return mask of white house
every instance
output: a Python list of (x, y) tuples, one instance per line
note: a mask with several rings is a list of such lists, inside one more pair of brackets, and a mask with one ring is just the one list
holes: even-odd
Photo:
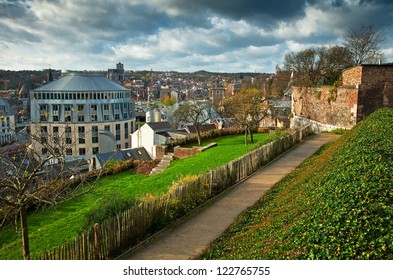
[(174, 131), (174, 129), (169, 122), (156, 122), (152, 123), (146, 123), (142, 126), (137, 129), (131, 136), (131, 148), (137, 148), (144, 147), (152, 159), (156, 159), (156, 147), (165, 144), (171, 138), (168, 132)]

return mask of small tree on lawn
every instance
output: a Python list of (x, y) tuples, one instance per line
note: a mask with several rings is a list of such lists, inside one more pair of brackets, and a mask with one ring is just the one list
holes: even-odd
[(260, 90), (254, 87), (245, 87), (236, 94), (228, 97), (221, 102), (224, 108), (224, 115), (229, 118), (230, 118), (240, 127), (245, 131), (245, 143), (247, 146), (247, 133), (250, 137), (250, 142), (253, 143), (253, 131), (257, 129), (261, 121), (267, 116), (269, 108), (268, 104), (266, 100), (263, 96)]
[(0, 210), (1, 226), (13, 218), (17, 221), (19, 217), (22, 242), (22, 251), (24, 259), (30, 259), (30, 252), (27, 219), (27, 210), (31, 208), (36, 208), (45, 205), (55, 205), (67, 198), (71, 198), (86, 192), (88, 190), (76, 192), (77, 187), (83, 185), (83, 177), (74, 170), (68, 168), (64, 158), (65, 152), (69, 144), (60, 136), (56, 145), (50, 144), (49, 138), (53, 139), (53, 135), (49, 135), (46, 130), (42, 130), (38, 135), (30, 135), (30, 142), (39, 144), (41, 151), (44, 150), (44, 154), (40, 153), (26, 145), (4, 152), (0, 156)]
[(173, 119), (177, 122), (182, 122), (186, 124), (192, 124), (196, 129), (197, 133), (198, 145), (201, 145), (201, 129), (202, 125), (209, 121), (211, 119), (212, 111), (212, 104), (208, 101), (189, 101), (183, 103), (177, 107), (174, 111), (172, 115)]

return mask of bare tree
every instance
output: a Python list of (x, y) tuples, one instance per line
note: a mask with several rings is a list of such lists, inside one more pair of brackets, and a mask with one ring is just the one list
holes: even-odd
[(347, 48), (340, 46), (335, 46), (329, 48), (325, 47), (313, 48), (309, 48), (296, 53), (294, 52), (286, 55), (284, 61), (284, 70), (289, 71), (294, 71), (297, 77), (297, 81), (302, 84), (316, 84), (320, 83), (327, 84), (332, 84), (337, 78), (341, 72), (343, 70), (353, 65), (351, 54)]
[(361, 27), (350, 29), (347, 33), (345, 37), (345, 41), (344, 45), (349, 49), (352, 55), (355, 64), (372, 63), (377, 63), (383, 56), (382, 52), (379, 49), (380, 44), (386, 40), (387, 36), (387, 32), (382, 30), (377, 30), (374, 26), (370, 25), (367, 26), (363, 25)]
[(206, 123), (211, 119), (212, 113), (212, 106), (210, 101), (188, 101), (183, 103), (176, 108), (172, 114), (173, 119), (177, 122), (182, 122), (185, 124), (192, 124), (195, 128), (197, 132), (198, 145), (201, 145), (201, 129), (202, 125)]
[(245, 143), (247, 146), (247, 134), (251, 135), (250, 136), (250, 142), (253, 143), (253, 132), (259, 125), (262, 120), (267, 116), (269, 107), (267, 102), (260, 90), (254, 87), (246, 87), (241, 89), (238, 93), (223, 100), (222, 104), (224, 108), (224, 115), (229, 118), (233, 119), (234, 122), (245, 131)]
[(22, 240), (22, 251), (24, 259), (30, 259), (29, 241), (27, 219), (27, 210), (32, 207), (35, 208), (45, 205), (55, 205), (62, 201), (83, 194), (89, 190), (80, 191), (78, 187), (83, 185), (85, 176), (83, 176), (67, 165), (64, 159), (68, 144), (63, 138), (58, 140), (55, 145), (50, 144), (49, 137), (54, 138), (46, 130), (42, 129), (38, 135), (30, 135), (30, 141), (39, 143), (40, 152), (26, 145), (4, 152), (0, 156), (0, 215), (3, 225), (12, 218), (19, 218)]

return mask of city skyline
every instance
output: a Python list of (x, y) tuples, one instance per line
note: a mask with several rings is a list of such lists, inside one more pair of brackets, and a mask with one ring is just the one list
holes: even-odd
[(161, 0), (87, 1), (83, 0), (61, 1), (22, 1), (0, 0), (0, 69), (13, 70), (37, 70), (49, 68), (68, 70), (106, 70), (120, 61), (124, 64), (126, 70), (145, 70), (191, 72), (202, 70), (214, 72), (274, 72), (277, 65), (282, 66), (285, 54), (311, 47), (342, 45), (344, 41), (343, 36), (352, 28), (356, 28), (362, 25), (372, 25), (379, 30), (385, 30), (388, 34), (387, 39), (381, 47), (387, 62), (393, 62), (393, 28), (393, 2), (386, 0), (302, 0), (282, 1), (248, 0), (215, 1), (199, 0)]

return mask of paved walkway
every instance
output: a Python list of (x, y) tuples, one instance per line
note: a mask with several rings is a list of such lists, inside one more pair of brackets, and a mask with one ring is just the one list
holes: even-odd
[(313, 154), (323, 145), (329, 142), (336, 140), (339, 136), (331, 134), (316, 134), (299, 144), (283, 155), (258, 171), (252, 176), (223, 193), (206, 205), (188, 216), (171, 228), (163, 230), (150, 239), (121, 256), (120, 259), (139, 260), (183, 260), (192, 259), (198, 256), (202, 251), (208, 247), (210, 243), (221, 235), (235, 220), (240, 213), (257, 202), (260, 197), (277, 182), (297, 167), (306, 159)]

